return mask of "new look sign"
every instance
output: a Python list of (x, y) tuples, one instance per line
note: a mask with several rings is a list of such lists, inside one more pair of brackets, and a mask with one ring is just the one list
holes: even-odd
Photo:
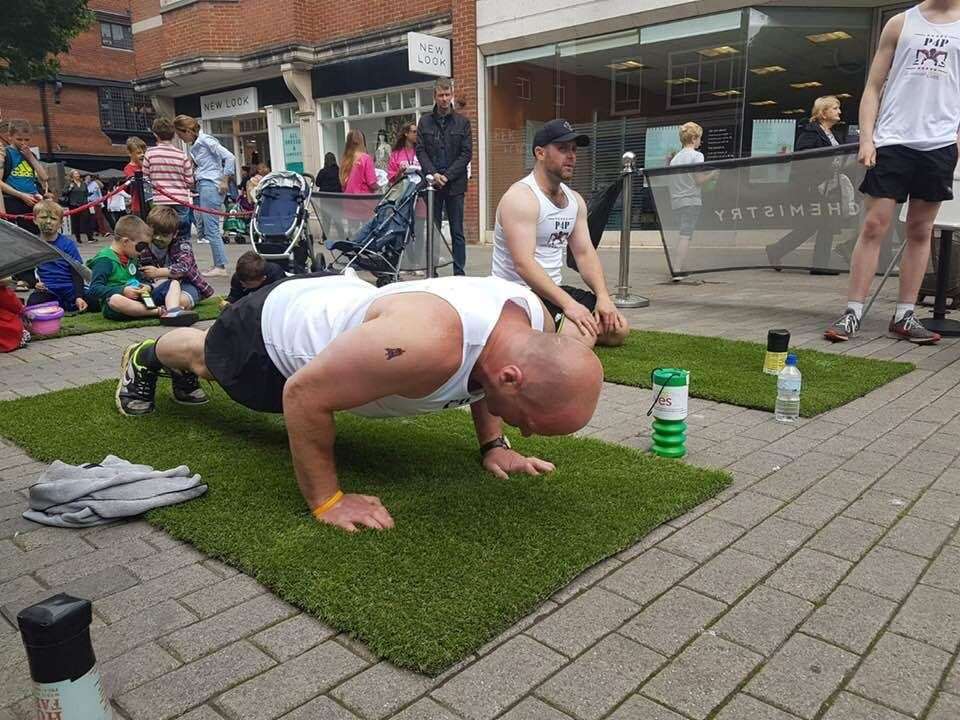
[(206, 120), (238, 116), (257, 112), (259, 110), (257, 90), (254, 86), (237, 90), (233, 90), (201, 96), (201, 117)]
[(452, 77), (451, 60), (451, 48), (449, 39), (441, 38), (413, 32), (408, 32), (408, 66), (410, 71), (425, 74), (444, 77)]

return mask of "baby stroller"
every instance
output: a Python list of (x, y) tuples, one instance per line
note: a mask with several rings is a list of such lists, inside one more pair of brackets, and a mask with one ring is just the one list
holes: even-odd
[[(426, 218), (417, 218), (417, 201), (421, 193), (420, 168), (410, 167), (386, 192), (376, 207), (374, 217), (357, 230), (353, 237), (341, 239), (325, 238), (325, 245), (333, 255), (332, 268), (342, 271), (349, 267), (373, 273), (377, 287), (399, 281), (402, 270), (421, 270), (426, 268), (425, 243), (419, 238), (425, 234), (425, 228), (417, 232), (418, 221), (425, 225)], [(434, 266), (450, 263), (450, 252), (438, 226), (435, 232), (435, 256), (439, 255)]]
[(225, 211), (230, 215), (224, 220), (223, 227), (223, 237), (225, 242), (233, 242), (238, 244), (245, 243), (248, 232), (248, 216), (244, 215), (245, 210), (241, 203), (227, 198), (225, 205)]
[(307, 206), (311, 193), (309, 181), (305, 177), (293, 172), (283, 171), (274, 171), (263, 177), (255, 191), (255, 211), (249, 226), (250, 239), (254, 250), (264, 258), (280, 265), (289, 273), (300, 274), (322, 270), (325, 266), (325, 260), (317, 257), (309, 224), (310, 215)]

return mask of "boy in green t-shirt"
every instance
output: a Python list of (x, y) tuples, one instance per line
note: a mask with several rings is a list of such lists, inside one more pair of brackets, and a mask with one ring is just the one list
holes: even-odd
[[(115, 238), (109, 247), (103, 249), (87, 262), (93, 274), (88, 295), (98, 300), (105, 318), (113, 320), (125, 320), (159, 316), (160, 309), (146, 305), (144, 298), (149, 296), (151, 288), (141, 273), (138, 263), (138, 247), (147, 246), (153, 236), (148, 225), (138, 217), (130, 215), (118, 220), (115, 230)], [(154, 305), (151, 299), (148, 304)]]

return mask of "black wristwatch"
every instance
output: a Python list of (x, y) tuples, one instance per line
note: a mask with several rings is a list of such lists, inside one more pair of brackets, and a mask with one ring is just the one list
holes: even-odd
[(496, 448), (502, 447), (508, 449), (512, 449), (508, 439), (503, 435), (502, 435), (480, 446), (480, 454), (482, 459), (487, 453)]

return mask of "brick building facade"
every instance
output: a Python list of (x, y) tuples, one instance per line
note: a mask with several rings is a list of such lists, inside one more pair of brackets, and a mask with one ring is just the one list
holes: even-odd
[(33, 144), (40, 148), (43, 160), (62, 161), (73, 167), (91, 170), (122, 166), (127, 160), (123, 144), (129, 135), (145, 133), (153, 116), (153, 111), (148, 98), (134, 94), (132, 82), (137, 73), (134, 53), (131, 47), (132, 38), (129, 0), (91, 0), (89, 6), (96, 18), (92, 26), (72, 41), (69, 52), (60, 56), (60, 70), (57, 77), (42, 83), (0, 87), (0, 108), (5, 119), (26, 119), (34, 126)]
[(433, 77), (410, 72), (407, 63), (407, 33), (413, 31), (450, 39), (455, 92), (467, 104), (464, 112), (472, 121), (474, 137), (473, 179), (467, 193), (465, 227), (469, 242), (478, 240), (477, 74), (475, 1), (417, 0), (400, 4), (386, 0), (349, 4), (325, 0), (128, 0), (133, 28), (136, 89), (152, 97), (155, 109), (163, 114), (186, 113), (195, 117), (243, 162), (266, 161), (274, 169), (289, 168), (313, 175), (320, 169), (325, 153), (341, 154), (345, 132), (354, 127), (364, 130), (371, 154), (390, 141), (401, 123), (431, 110)]

